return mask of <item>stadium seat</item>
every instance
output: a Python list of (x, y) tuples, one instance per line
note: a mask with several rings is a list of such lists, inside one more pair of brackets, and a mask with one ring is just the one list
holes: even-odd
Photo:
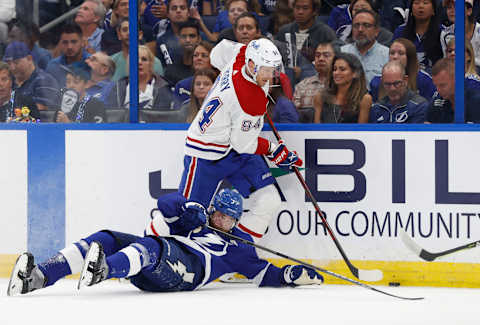
[(139, 110), (139, 123), (160, 123), (164, 122), (171, 123), (186, 123), (187, 111), (188, 110), (182, 109), (178, 110), (165, 111), (151, 110)]
[(55, 123), (55, 119), (57, 111), (58, 110), (39, 110), (40, 116), (40, 122), (49, 123)]
[(314, 108), (312, 107), (304, 107), (306, 108), (302, 108), (298, 109), (299, 115), (299, 122), (302, 123), (313, 123), (314, 119)]
[(109, 123), (124, 123), (129, 121), (129, 110), (127, 109), (107, 109), (105, 110), (106, 114), (106, 122)]

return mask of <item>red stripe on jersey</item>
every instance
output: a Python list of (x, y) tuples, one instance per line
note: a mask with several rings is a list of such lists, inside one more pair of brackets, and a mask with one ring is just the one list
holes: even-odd
[(260, 137), (258, 137), (257, 148), (255, 152), (255, 154), (264, 155), (268, 154), (269, 149), (270, 145), (269, 146), (270, 142), (264, 138)]
[(160, 236), (155, 229), (153, 224), (153, 220), (150, 224), (150, 227), (152, 231), (154, 234), (155, 235), (158, 237)]
[(263, 91), (260, 87), (244, 78), (241, 72), (241, 68), (245, 65), (245, 55), (246, 45), (240, 49), (233, 65), (234, 72), (232, 78), (233, 84), (237, 98), (242, 109), (246, 113), (253, 116), (261, 116), (265, 114), (268, 101)]
[(258, 238), (262, 238), (264, 236), (262, 235), (252, 231), (241, 224), (239, 222), (238, 227), (238, 228), (254, 237)]
[(244, 46), (240, 48), (239, 52), (236, 57), (235, 61), (233, 65), (233, 71), (241, 72), (240, 71), (241, 69), (245, 63), (245, 54), (247, 46), (245, 44)]
[(187, 137), (187, 140), (201, 144), (207, 146), (213, 146), (223, 148), (227, 148), (230, 146), (226, 145), (222, 145), (213, 143), (206, 143), (196, 139), (190, 138), (192, 137)]
[(183, 194), (184, 197), (188, 199), (190, 195), (192, 185), (195, 172), (197, 159), (196, 157), (192, 157), (192, 160), (190, 164), (189, 171), (187, 175), (187, 180), (185, 188)]

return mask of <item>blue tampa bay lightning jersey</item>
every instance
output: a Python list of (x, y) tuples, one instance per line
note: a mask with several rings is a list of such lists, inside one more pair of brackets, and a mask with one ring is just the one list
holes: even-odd
[[(169, 240), (173, 239), (186, 250), (197, 256), (203, 265), (204, 269), (204, 279), (194, 288), (197, 289), (211, 282), (225, 274), (232, 273), (239, 273), (250, 279), (259, 286), (280, 286), (285, 285), (282, 269), (276, 267), (267, 261), (259, 258), (254, 247), (231, 239), (219, 233), (204, 227), (199, 227), (186, 233), (179, 233), (178, 228), (184, 229), (184, 225), (180, 226), (181, 222), (181, 207), (186, 200), (183, 196), (178, 193), (172, 193), (161, 197), (158, 201), (158, 207), (163, 216), (164, 220), (170, 229), (170, 233), (175, 235), (162, 236)], [(236, 227), (230, 232), (236, 236), (240, 237), (249, 241), (253, 241), (252, 237)], [(156, 234), (155, 223), (153, 220), (150, 225), (150, 229)]]

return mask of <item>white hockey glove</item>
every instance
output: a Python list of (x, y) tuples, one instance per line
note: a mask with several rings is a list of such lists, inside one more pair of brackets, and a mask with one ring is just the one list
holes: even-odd
[(317, 285), (323, 284), (324, 280), (323, 276), (312, 269), (301, 265), (286, 265), (283, 269), (284, 280), (286, 284), (293, 285), (304, 285), (319, 284)]

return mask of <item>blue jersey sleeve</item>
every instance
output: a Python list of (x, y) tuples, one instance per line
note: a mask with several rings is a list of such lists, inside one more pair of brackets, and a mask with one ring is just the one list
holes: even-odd
[(332, 30), (336, 32), (338, 29), (346, 19), (345, 14), (346, 7), (348, 11), (348, 6), (342, 5), (333, 8), (330, 14), (327, 24)]
[(403, 37), (404, 31), (406, 25), (404, 24), (399, 26), (395, 29), (394, 34), (392, 38), (392, 42), (396, 39), (402, 37)]
[[(233, 264), (232, 266), (232, 270), (241, 274), (248, 278), (253, 280), (254, 283), (261, 287), (265, 286), (276, 287), (286, 285), (283, 276), (283, 270), (275, 266), (263, 259), (259, 258), (254, 247), (243, 243), (238, 243), (238, 247), (235, 251), (231, 251), (231, 257), (235, 257), (235, 259), (231, 259)], [(250, 235), (243, 232), (235, 228), (233, 234), (253, 242), (253, 240)]]
[(433, 83), (431, 76), (427, 73), (423, 71), (420, 70), (417, 75), (417, 87), (420, 95), (425, 98), (429, 101), (432, 99), (436, 91), (436, 87)]
[[(165, 222), (169, 228), (170, 235), (176, 235), (187, 236), (190, 231), (198, 227), (200, 222), (197, 216), (194, 208), (188, 208), (184, 209), (184, 204), (188, 201), (180, 193), (176, 192), (162, 196), (158, 199), (157, 204), (158, 208), (162, 214)], [(202, 215), (206, 218), (204, 212), (198, 211)], [(202, 206), (199, 203), (198, 206)]]

